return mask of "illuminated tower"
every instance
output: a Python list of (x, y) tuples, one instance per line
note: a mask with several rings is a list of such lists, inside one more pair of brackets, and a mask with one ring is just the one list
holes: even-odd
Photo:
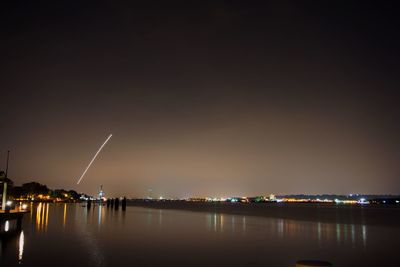
[(101, 184), (100, 189), (98, 194), (98, 198), (101, 202), (103, 199), (105, 194), (104, 193), (102, 189), (102, 185)]
[(272, 201), (276, 201), (276, 196), (274, 194), (270, 194), (269, 200)]

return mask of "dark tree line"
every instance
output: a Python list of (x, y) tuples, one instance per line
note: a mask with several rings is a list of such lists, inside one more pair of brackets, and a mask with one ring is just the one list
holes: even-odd
[(54, 190), (49, 189), (46, 185), (35, 182), (28, 182), (30, 183), (25, 183), (21, 186), (15, 186), (11, 187), (9, 193), (11, 197), (18, 198), (26, 198), (41, 195), (47, 195), (52, 198), (69, 199), (77, 200), (80, 198), (80, 194), (73, 190), (56, 189)]
[[(20, 186), (15, 186), (11, 179), (6, 179), (4, 171), (0, 171), (0, 181), (6, 181), (8, 186), (8, 196), (15, 198), (29, 198), (36, 197), (40, 195), (47, 196), (51, 197), (52, 199), (57, 198), (65, 200), (79, 200), (81, 195), (73, 190), (56, 189), (54, 190), (49, 189), (46, 185), (37, 182), (33, 182), (25, 183)], [(0, 194), (2, 194), (3, 188), (3, 182), (0, 185)]]
[(30, 195), (40, 195), (38, 194), (46, 195), (50, 193), (50, 192), (49, 188), (45, 185), (35, 182), (28, 182), (30, 183), (26, 183), (21, 186), (14, 186), (10, 188), (9, 194), (15, 197), (26, 197)]

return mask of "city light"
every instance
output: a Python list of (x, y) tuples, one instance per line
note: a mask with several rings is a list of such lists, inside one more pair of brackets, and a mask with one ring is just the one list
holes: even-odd
[[(315, 196), (311, 195), (300, 195), (305, 197), (288, 196), (284, 197), (284, 196), (277, 197), (273, 194), (267, 196), (245, 197), (207, 197), (203, 198), (199, 197), (186, 198), (185, 201), (194, 202), (217, 202), (240, 203), (311, 203), (331, 204), (344, 205), (357, 205), (375, 204), (377, 200), (368, 200), (365, 198), (356, 199), (348, 198), (340, 198), (338, 197), (333, 199), (328, 196), (324, 196), (323, 198), (319, 198)], [(389, 203), (384, 199), (381, 203), (385, 204)], [(400, 201), (397, 199), (395, 203), (399, 203)]]
[[(368, 204), (369, 204), (369, 200), (368, 202), (365, 198), (361, 198), (361, 200), (360, 198), (358, 202), (357, 200), (357, 204), (363, 204), (361, 205)], [(385, 201), (382, 202), (385, 203)]]

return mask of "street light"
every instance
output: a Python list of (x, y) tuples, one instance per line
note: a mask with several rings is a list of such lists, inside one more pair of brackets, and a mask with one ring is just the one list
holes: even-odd
[(7, 158), (6, 169), (5, 176), (1, 177), (0, 176), (1, 182), (3, 183), (3, 187), (2, 204), (2, 210), (6, 210), (7, 192), (7, 179), (8, 169), (9, 157), (10, 151), (8, 151), (7, 154)]

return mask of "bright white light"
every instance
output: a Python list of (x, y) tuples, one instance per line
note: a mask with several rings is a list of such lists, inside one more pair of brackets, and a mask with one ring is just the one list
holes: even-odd
[(23, 204), (22, 207), (23, 210), (27, 209), (27, 204)]
[(6, 204), (7, 206), (11, 206), (12, 205), (12, 201), (7, 201)]
[(112, 136), (112, 135), (111, 133), (108, 137), (98, 150), (92, 159), (79, 179), (77, 183), (78, 184), (79, 184), (90, 167), (96, 158), (97, 156), (109, 140)]
[(358, 202), (356, 203), (361, 204), (369, 204), (369, 200), (368, 202), (365, 198), (360, 198)]
[(396, 200), (396, 203), (400, 203), (400, 201), (398, 200)]
[(5, 232), (8, 232), (9, 230), (9, 223), (8, 219), (5, 223)]

